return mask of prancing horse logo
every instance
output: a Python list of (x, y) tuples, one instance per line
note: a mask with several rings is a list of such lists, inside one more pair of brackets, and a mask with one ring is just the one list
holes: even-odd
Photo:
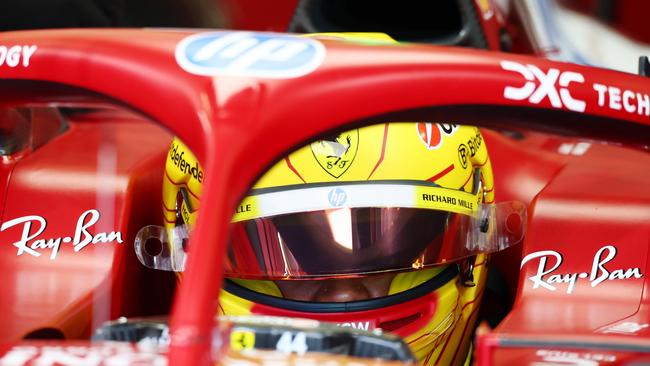
[(359, 138), (358, 130), (355, 130), (343, 132), (337, 136), (328, 136), (321, 140), (315, 142), (310, 145), (312, 153), (319, 164), (327, 173), (336, 178), (338, 178), (347, 171), (355, 158), (357, 153)]

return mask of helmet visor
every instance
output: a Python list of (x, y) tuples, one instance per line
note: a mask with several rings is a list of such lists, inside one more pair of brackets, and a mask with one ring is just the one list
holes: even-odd
[(415, 268), (441, 263), (468, 255), (455, 249), (467, 232), (468, 221), (458, 214), (443, 211), (408, 208), (339, 208), (308, 212), (296, 213), (249, 220), (234, 224), (226, 266), (227, 277), (279, 279), (300, 278), (314, 278), (357, 275)]
[[(401, 271), (448, 263), (474, 255), (502, 250), (518, 242), (523, 236), (526, 219), (525, 205), (517, 202), (494, 204), (478, 204), (482, 195), (481, 189), (475, 194), (430, 186), (422, 186), (365, 184), (331, 187), (320, 187), (259, 193), (246, 198), (233, 217), (229, 249), (225, 261), (226, 277), (249, 279), (312, 279), (356, 276), (393, 271)], [(159, 254), (170, 258), (149, 258), (142, 253), (141, 263), (158, 269), (183, 271), (187, 230), (178, 227), (169, 235), (160, 234), (160, 240), (169, 243), (170, 253)], [(372, 207), (379, 201), (389, 203), (388, 207)], [(136, 238), (136, 253), (138, 241), (143, 242), (146, 238)]]

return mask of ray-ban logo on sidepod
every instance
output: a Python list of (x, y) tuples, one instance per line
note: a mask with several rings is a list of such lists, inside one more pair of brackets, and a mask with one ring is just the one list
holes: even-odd
[(20, 217), (4, 222), (0, 228), (0, 231), (4, 231), (15, 226), (22, 227), (20, 239), (12, 243), (17, 249), (17, 257), (26, 254), (37, 257), (41, 255), (42, 250), (50, 249), (50, 259), (53, 260), (57, 257), (61, 244), (71, 244), (76, 252), (78, 252), (90, 244), (100, 244), (114, 242), (123, 244), (122, 233), (118, 231), (91, 233), (95, 224), (100, 220), (100, 212), (93, 208), (82, 213), (79, 217), (72, 231), (72, 235), (48, 238), (42, 236), (48, 225), (45, 217), (34, 215)]

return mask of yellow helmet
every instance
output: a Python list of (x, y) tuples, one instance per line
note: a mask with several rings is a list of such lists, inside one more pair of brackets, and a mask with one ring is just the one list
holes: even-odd
[[(526, 208), (517, 203), (494, 205), (494, 182), (488, 152), (478, 128), (446, 123), (412, 123), (388, 123), (363, 127), (324, 137), (286, 156), (263, 175), (240, 204), (233, 215), (230, 244), (225, 262), (226, 280), (220, 297), (219, 313), (227, 315), (273, 315), (310, 318), (368, 330), (380, 328), (401, 335), (424, 364), (460, 364), (466, 361), (480, 298), (485, 288), (487, 255), (518, 242), (523, 234)], [(182, 272), (185, 265), (186, 239), (198, 212), (205, 173), (193, 154), (180, 140), (174, 138), (167, 159), (163, 192), (164, 229), (154, 226), (142, 228), (136, 241), (136, 253), (143, 264), (153, 268)], [(343, 38), (367, 43), (396, 42), (384, 34), (345, 34), (331, 33), (310, 36)], [(142, 246), (149, 236), (169, 244), (158, 254), (147, 253)]]
[[(494, 191), (492, 171), (486, 146), (478, 128), (446, 123), (388, 123), (359, 128), (328, 136), (297, 150), (278, 162), (260, 178), (238, 207), (232, 218), (231, 242), (225, 264), (227, 280), (221, 295), (219, 312), (228, 315), (264, 314), (311, 318), (368, 330), (379, 328), (402, 335), (417, 356), (426, 364), (450, 364), (464, 362), (485, 283), (487, 254), (508, 247), (520, 239), (523, 228), (506, 227), (504, 217), (515, 212), (524, 223), (522, 207), (493, 205)], [(163, 193), (163, 206), (166, 230), (142, 229), (170, 245), (160, 254), (152, 256), (136, 248), (140, 260), (150, 267), (180, 272), (184, 269), (186, 232), (193, 226), (198, 211), (205, 172), (190, 150), (178, 139), (173, 140), (167, 160)]]

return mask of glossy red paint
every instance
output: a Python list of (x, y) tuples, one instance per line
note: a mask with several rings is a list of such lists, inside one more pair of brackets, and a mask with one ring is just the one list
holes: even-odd
[[(36, 150), (16, 159), (12, 166), (12, 173), (8, 181), (2, 213), (4, 222), (17, 218), (33, 215), (42, 216), (47, 225), (43, 235), (49, 238), (72, 236), (77, 221), (82, 213), (91, 209), (97, 209), (100, 215), (96, 230), (104, 232), (120, 232), (124, 243), (113, 242), (99, 245), (91, 245), (75, 253), (71, 244), (62, 243), (57, 255), (48, 249), (38, 251), (40, 258), (26, 252), (17, 257), (19, 249), (11, 244), (19, 239), (24, 225), (17, 225), (0, 233), (0, 264), (5, 270), (0, 307), (0, 320), (5, 326), (0, 329), (0, 337), (3, 341), (19, 339), (36, 330), (44, 328), (60, 329), (66, 338), (89, 337), (92, 318), (93, 297), (103, 298), (107, 305), (104, 321), (126, 314), (143, 314), (142, 301), (133, 301), (131, 294), (147, 290), (141, 280), (147, 282), (130, 245), (138, 229), (148, 223), (160, 221), (158, 208), (140, 204), (140, 202), (156, 202), (160, 194), (163, 162), (171, 136), (163, 130), (134, 116), (109, 111), (88, 116), (81, 120), (73, 116), (68, 122), (69, 128)], [(113, 182), (106, 182), (105, 193), (111, 195), (112, 207), (103, 206), (97, 193), (100, 183), (97, 171), (99, 152), (102, 148), (116, 149), (115, 157), (121, 162)], [(94, 120), (113, 120), (97, 129)], [(34, 224), (33, 234), (40, 225)]]
[(270, 31), (285, 32), (288, 30), (289, 24), (299, 1), (297, 0), (283, 0), (268, 2), (262, 2), (254, 0), (218, 0), (218, 6), (219, 10), (228, 28), (240, 30)]
[[(201, 203), (213, 209), (200, 215), (187, 268), (173, 308), (170, 361), (175, 364), (209, 364), (212, 329), (219, 283), (230, 215), (255, 178), (281, 154), (326, 131), (345, 128), (351, 121), (408, 119), (429, 120), (448, 112), (486, 126), (561, 130), (592, 137), (597, 136), (629, 145), (631, 151), (622, 153), (629, 162), (620, 164), (608, 160), (614, 153), (606, 149), (595, 159), (606, 162), (607, 169), (598, 169), (584, 161), (547, 167), (536, 173), (540, 180), (555, 177), (546, 185), (534, 182), (527, 188), (509, 190), (509, 195), (526, 197), (532, 203), (529, 234), (522, 249), (525, 256), (540, 250), (561, 250), (564, 258), (559, 273), (588, 273), (596, 251), (608, 244), (616, 245), (618, 252), (611, 262), (612, 268), (639, 268), (639, 273), (647, 273), (648, 209), (648, 153), (641, 150), (649, 139), (650, 118), (629, 103), (650, 96), (650, 84), (639, 76), (507, 54), (429, 46), (362, 46), (323, 39), (326, 55), (322, 65), (308, 75), (291, 79), (244, 78), (227, 76), (213, 78), (188, 74), (177, 65), (173, 53), (178, 42), (190, 33), (179, 31), (69, 31), (16, 32), (0, 34), (0, 44), (26, 44), (39, 46), (28, 67), (0, 68), (0, 97), (5, 105), (29, 100), (56, 101), (71, 95), (86, 103), (119, 102), (156, 121), (187, 142), (211, 174)], [(483, 337), (478, 349), (489, 360), (501, 334), (541, 334), (550, 330), (586, 334), (619, 318), (633, 316), (648, 303), (645, 277), (625, 279), (625, 294), (608, 282), (592, 287), (582, 279), (571, 294), (534, 288), (527, 281), (537, 267), (532, 262), (524, 267), (517, 301), (509, 318), (493, 335)], [(564, 319), (552, 323), (560, 304), (572, 307), (576, 321)], [(620, 201), (634, 206), (632, 211), (623, 213), (615, 206)], [(515, 99), (505, 99), (507, 87), (521, 90)], [(516, 62), (519, 72), (504, 70), (503, 61)], [(573, 101), (584, 101), (584, 113), (576, 112)], [(600, 320), (591, 314), (595, 310), (608, 314)], [(627, 91), (627, 105), (619, 97)], [(608, 86), (603, 93), (596, 85)], [(583, 201), (566, 205), (578, 197)], [(610, 301), (614, 290), (617, 301)], [(609, 300), (597, 303), (588, 299)]]
[(635, 40), (646, 44), (650, 43), (650, 33), (646, 24), (646, 16), (650, 10), (650, 5), (647, 1), (639, 0), (615, 1), (599, 3), (598, 1), (590, 0), (561, 0), (562, 4), (576, 11), (582, 12), (588, 15), (593, 16), (599, 21), (603, 22), (613, 27), (618, 31)]

